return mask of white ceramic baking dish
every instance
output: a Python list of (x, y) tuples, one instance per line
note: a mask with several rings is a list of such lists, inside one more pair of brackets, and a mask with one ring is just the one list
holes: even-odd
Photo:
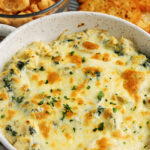
[[(19, 28), (8, 36), (0, 45), (0, 71), (1, 71), (5, 63), (16, 53), (18, 49), (23, 47), (24, 46), (25, 46), (33, 41), (39, 40), (46, 41), (51, 41), (57, 38), (63, 31), (67, 29), (70, 32), (75, 32), (89, 28), (98, 28), (107, 30), (112, 34), (117, 37), (119, 37), (123, 36), (133, 41), (136, 45), (139, 50), (144, 53), (148, 55), (150, 55), (150, 35), (143, 30), (136, 26), (130, 23), (119, 18), (108, 15), (98, 13), (86, 12), (70, 12), (66, 13), (61, 13), (48, 16), (38, 19), (23, 26)], [(2, 142), (5, 147), (10, 150), (15, 150), (8, 142), (3, 136), (4, 135), (0, 134), (0, 142)]]

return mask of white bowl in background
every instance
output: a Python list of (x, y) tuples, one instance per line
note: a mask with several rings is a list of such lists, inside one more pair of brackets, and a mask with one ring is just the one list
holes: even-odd
[[(19, 49), (25, 46), (33, 41), (39, 40), (46, 41), (51, 41), (58, 38), (58, 37), (63, 31), (67, 29), (70, 32), (75, 32), (83, 30), (90, 28), (98, 28), (107, 30), (109, 32), (116, 37), (120, 37), (123, 36), (133, 41), (139, 50), (144, 53), (148, 55), (150, 55), (150, 35), (140, 28), (133, 24), (121, 19), (120, 18), (104, 14), (99, 13), (87, 12), (69, 12), (65, 13), (61, 13), (48, 16), (38, 19), (27, 24), (19, 28), (2, 41), (0, 45), (0, 69), (1, 71), (4, 65), (17, 51)], [(6, 147), (10, 150), (15, 150), (3, 136), (4, 135), (0, 134), (0, 140), (4, 145)]]

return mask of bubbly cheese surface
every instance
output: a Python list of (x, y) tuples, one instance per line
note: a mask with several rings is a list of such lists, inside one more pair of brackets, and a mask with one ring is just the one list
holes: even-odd
[(90, 29), (82, 32), (68, 34), (64, 33), (56, 40), (49, 43), (39, 42), (35, 42), (20, 50), (5, 66), (3, 71), (0, 75), (0, 128), (3, 134), (14, 147), (18, 150), (150, 150), (150, 66), (149, 59), (144, 55), (138, 52), (131, 41), (124, 38), (117, 39), (105, 31), (97, 29)]

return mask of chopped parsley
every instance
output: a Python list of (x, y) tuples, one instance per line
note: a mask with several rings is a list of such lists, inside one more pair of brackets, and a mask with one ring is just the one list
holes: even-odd
[(68, 100), (70, 99), (66, 96), (63, 97), (67, 100)]
[(89, 90), (91, 88), (88, 84), (87, 89)]
[(114, 114), (115, 113), (117, 112), (117, 108), (114, 107), (113, 110)]
[(64, 110), (66, 110), (62, 112), (62, 116), (63, 115), (61, 119), (61, 120), (65, 120), (64, 119), (66, 116), (67, 112), (72, 112), (72, 111), (69, 105), (68, 104), (64, 104)]
[(103, 91), (101, 91), (99, 92), (97, 97), (100, 102), (101, 100), (104, 95)]

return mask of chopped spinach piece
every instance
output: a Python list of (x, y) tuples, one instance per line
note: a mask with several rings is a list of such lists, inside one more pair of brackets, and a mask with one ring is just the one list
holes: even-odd
[(76, 86), (74, 85), (72, 88), (72, 90), (76, 90)]
[(99, 132), (100, 131), (103, 131), (104, 129), (104, 122), (101, 122), (98, 127)]
[(7, 125), (5, 129), (7, 130), (5, 131), (12, 131), (11, 126), (9, 125)]
[(36, 131), (34, 128), (30, 126), (29, 129), (30, 135), (32, 135), (37, 132)]
[(63, 97), (67, 100), (68, 100), (70, 99), (66, 96)]
[(95, 72), (97, 78), (100, 77), (100, 72), (98, 71)]
[(51, 100), (49, 104), (53, 107), (54, 107), (54, 106), (57, 101), (55, 98), (52, 98), (52, 102)]
[(86, 61), (84, 56), (82, 59), (82, 63), (84, 63)]
[(45, 70), (43, 66), (42, 65), (39, 69), (40, 71), (44, 71)]
[(93, 132), (95, 132), (99, 129), (97, 128), (95, 128), (94, 127)]
[(16, 102), (18, 103), (22, 103), (24, 98), (23, 96), (21, 97), (17, 97)]
[(60, 63), (57, 61), (53, 62), (57, 65)]
[(25, 64), (24, 62), (20, 61), (17, 62), (17, 67), (21, 70), (22, 70)]
[(98, 116), (102, 115), (101, 114), (104, 110), (104, 108), (100, 106), (98, 106), (97, 111)]
[(73, 131), (76, 132), (76, 128), (73, 128)]
[(71, 51), (70, 54), (70, 56), (73, 56), (75, 52), (76, 51)]
[(7, 88), (8, 92), (12, 91), (11, 83), (12, 79), (8, 79), (8, 77), (7, 75), (4, 79), (3, 77), (4, 87)]
[(74, 39), (68, 39), (65, 41), (70, 42), (74, 41)]
[(2, 115), (1, 116), (2, 119), (6, 117), (5, 116), (4, 114)]
[(41, 101), (37, 104), (40, 105), (41, 105), (45, 102), (43, 101)]
[(89, 90), (91, 88), (88, 84), (87, 89)]
[(16, 131), (12, 131), (12, 136), (16, 136), (17, 134), (17, 132)]
[(45, 84), (48, 84), (48, 80), (47, 81), (46, 79)]

